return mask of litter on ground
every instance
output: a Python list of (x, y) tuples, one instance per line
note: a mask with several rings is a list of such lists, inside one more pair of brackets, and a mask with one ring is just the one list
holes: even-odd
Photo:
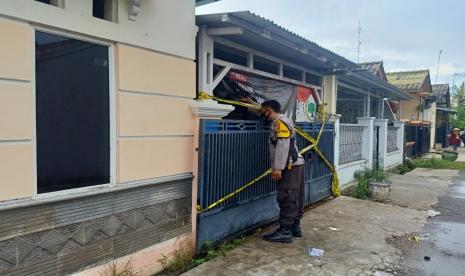
[(430, 218), (440, 215), (441, 213), (437, 211), (433, 210), (429, 210), (427, 211), (428, 217), (429, 218)]
[(324, 250), (316, 248), (308, 248), (308, 253), (311, 257), (315, 257), (320, 258), (318, 257), (323, 257), (324, 253)]

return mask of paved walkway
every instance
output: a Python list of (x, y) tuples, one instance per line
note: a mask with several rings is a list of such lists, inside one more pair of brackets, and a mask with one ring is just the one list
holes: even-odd
[[(391, 196), (388, 204), (379, 203), (367, 200), (360, 200), (343, 196), (327, 202), (307, 212), (302, 222), (304, 233), (304, 238), (295, 240), (294, 244), (275, 244), (266, 242), (261, 239), (262, 232), (248, 237), (248, 242), (233, 250), (224, 257), (217, 258), (190, 271), (184, 275), (372, 275), (375, 271), (396, 272), (402, 272), (403, 257), (409, 251), (399, 247), (397, 241), (402, 241), (402, 237), (407, 237), (408, 233), (420, 233), (427, 222), (428, 212), (433, 204), (437, 204), (440, 197), (445, 195), (449, 187), (459, 175), (458, 171), (448, 170), (430, 170), (418, 169), (403, 176), (394, 176)], [(307, 249), (312, 247), (319, 248), (325, 250), (325, 256), (319, 259), (311, 257), (307, 254)]]
[(405, 268), (402, 272), (402, 275), (416, 275), (420, 276), (427, 275), (442, 275), (446, 276), (453, 275), (465, 275), (465, 176), (465, 172), (456, 177), (454, 181), (454, 185), (449, 188), (446, 193), (439, 198), (439, 202), (433, 207), (442, 214), (429, 220), (425, 226), (418, 235), (422, 240), (418, 243), (401, 242), (398, 247), (403, 253), (402, 263)]

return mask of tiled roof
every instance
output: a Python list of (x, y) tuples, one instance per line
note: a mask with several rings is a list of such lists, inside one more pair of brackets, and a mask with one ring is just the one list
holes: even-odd
[(388, 82), (394, 85), (403, 90), (419, 90), (422, 86), (425, 80), (425, 79), (429, 77), (429, 70), (428, 69), (424, 70), (411, 71), (397, 72), (392, 72), (386, 74)]
[(361, 63), (359, 64), (361, 68), (370, 72), (382, 79), (386, 81), (386, 76), (384, 70), (383, 61), (375, 61), (373, 62), (369, 62)]
[(449, 91), (449, 84), (434, 84), (436, 85), (432, 85), (433, 93), (433, 95), (438, 96), (442, 96), (446, 95)]
[(370, 62), (360, 63), (359, 65), (364, 69), (371, 72), (376, 74), (380, 69), (382, 65), (383, 67), (383, 62), (381, 61), (376, 61), (374, 62)]

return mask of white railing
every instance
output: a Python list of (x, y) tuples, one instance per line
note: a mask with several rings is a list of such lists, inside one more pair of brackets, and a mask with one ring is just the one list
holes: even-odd
[(387, 137), (387, 153), (390, 153), (398, 150), (397, 141), (398, 137), (398, 127), (394, 127), (390, 126), (389, 128), (388, 126)]
[(339, 164), (344, 164), (360, 160), (362, 160), (363, 139), (363, 135), (365, 127), (360, 125), (352, 124), (340, 124), (339, 129), (340, 127), (340, 143)]

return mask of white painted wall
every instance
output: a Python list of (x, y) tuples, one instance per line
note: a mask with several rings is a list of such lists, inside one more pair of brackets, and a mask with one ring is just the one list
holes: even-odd
[(116, 23), (92, 17), (92, 0), (64, 0), (64, 8), (48, 5), (32, 0), (0, 0), (0, 16), (14, 18), (34, 24), (43, 25), (107, 40), (123, 43), (194, 60), (195, 56), (195, 39), (197, 28), (195, 24), (195, 5), (194, 0), (142, 0), (141, 12), (134, 22), (128, 19), (128, 0), (118, 0), (118, 22)]
[(355, 180), (354, 175), (355, 172), (367, 168), (367, 164), (366, 160), (360, 160), (358, 161), (357, 161), (341, 165), (338, 166), (338, 170), (337, 170), (339, 178), (341, 188), (343, 188), (348, 184), (354, 181)]

